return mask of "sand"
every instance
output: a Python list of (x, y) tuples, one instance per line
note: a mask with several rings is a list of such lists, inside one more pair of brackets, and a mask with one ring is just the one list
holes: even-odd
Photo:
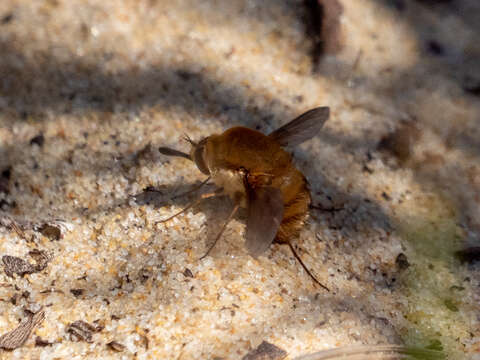
[[(360, 344), (396, 344), (440, 348), (451, 359), (478, 358), (480, 350), (480, 271), (478, 265), (458, 262), (453, 252), (480, 242), (480, 117), (479, 6), (475, 0), (445, 2), (409, 1), (341, 1), (344, 9), (339, 21), (344, 39), (341, 50), (314, 61), (311, 55), (314, 42), (306, 33), (306, 10), (302, 1), (184, 1), (2, 0), (0, 10), (0, 255), (16, 256), (36, 265), (29, 252), (37, 249), (50, 257), (46, 268), (19, 276), (0, 271), (0, 335), (14, 329), (25, 316), (25, 309), (36, 312), (42, 306), (46, 317), (20, 349), (0, 352), (1, 359), (240, 359), (265, 340), (288, 352), (287, 360), (316, 351)], [(188, 160), (163, 156), (156, 149), (162, 145), (188, 151), (184, 133), (197, 140), (239, 124), (268, 133), (303, 112), (317, 106), (329, 106), (332, 112), (322, 134), (294, 149), (295, 163), (308, 179), (315, 208), (295, 244), (305, 263), (330, 292), (315, 285), (285, 246), (275, 244), (258, 260), (249, 256), (244, 246), (245, 212), (234, 218), (211, 255), (199, 261), (232, 205), (226, 198), (209, 199), (167, 223), (156, 223), (186, 206), (196, 195), (172, 198), (206, 179)], [(76, 330), (72, 324), (80, 319), (88, 324)]]

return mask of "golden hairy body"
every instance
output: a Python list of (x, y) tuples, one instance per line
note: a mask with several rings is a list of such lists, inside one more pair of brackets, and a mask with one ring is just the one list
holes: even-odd
[[(213, 248), (239, 207), (244, 207), (248, 210), (245, 237), (245, 245), (250, 255), (254, 257), (262, 255), (274, 241), (288, 244), (293, 254), (311, 278), (319, 285), (328, 291), (327, 287), (320, 283), (310, 272), (296, 252), (291, 241), (297, 236), (305, 221), (311, 200), (305, 177), (293, 164), (291, 155), (283, 149), (298, 145), (314, 136), (318, 133), (329, 116), (329, 107), (318, 107), (308, 111), (267, 135), (245, 127), (233, 127), (220, 134), (215, 134), (204, 138), (197, 142), (187, 138), (191, 145), (190, 154), (162, 146), (159, 151), (165, 155), (182, 157), (193, 161), (199, 170), (208, 177), (200, 186), (212, 180), (218, 188), (216, 192), (202, 195), (201, 199), (212, 196), (222, 192), (233, 199), (234, 207), (214, 241), (202, 258), (206, 257)], [(182, 213), (192, 206), (194, 202), (178, 213), (162, 221), (164, 222)]]
[[(206, 140), (203, 155), (205, 162), (216, 185), (224, 188), (225, 193), (246, 207), (246, 188), (256, 189), (262, 187), (268, 186), (276, 188), (281, 191), (284, 208), (283, 218), (276, 236), (275, 240), (279, 242), (287, 242), (290, 237), (297, 235), (302, 227), (307, 216), (310, 202), (310, 195), (305, 177), (293, 164), (291, 155), (282, 148), (274, 139), (259, 132), (245, 127), (234, 127), (219, 135), (211, 135)], [(242, 174), (246, 171), (246, 176)]]

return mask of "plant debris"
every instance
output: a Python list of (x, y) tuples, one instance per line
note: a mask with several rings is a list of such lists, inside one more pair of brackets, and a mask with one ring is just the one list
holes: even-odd
[[(10, 224), (10, 228), (14, 230), (20, 238), (24, 239), (28, 241), (30, 240), (28, 239), (25, 233), (16, 223), (12, 221)], [(30, 239), (31, 241), (31, 238)]]
[(62, 236), (60, 227), (50, 224), (43, 224), (39, 230), (43, 235), (47, 237), (51, 240), (57, 241), (62, 238), (60, 237)]
[(47, 254), (47, 252), (42, 250), (34, 249), (28, 253), (36, 262), (35, 268), (35, 272), (39, 272), (44, 270), (52, 259), (52, 257), (51, 256)]
[(11, 297), (10, 302), (14, 305), (19, 305), (21, 299), (23, 298), (28, 299), (28, 298), (30, 295), (31, 294), (27, 291), (23, 291), (22, 293), (16, 293)]
[(35, 267), (31, 264), (24, 260), (18, 257), (7, 255), (3, 255), (2, 260), (4, 265), (4, 269), (7, 276), (11, 277), (15, 274), (22, 276), (26, 274), (30, 274), (35, 272)]
[(44, 347), (49, 346), (54, 344), (54, 342), (50, 342), (41, 338), (42, 337), (37, 336), (35, 340), (35, 346), (42, 347)]
[(107, 343), (107, 346), (111, 349), (117, 352), (121, 352), (124, 351), (125, 347), (126, 346), (115, 341), (110, 341), (112, 342)]
[(252, 350), (246, 355), (241, 360), (282, 360), (287, 356), (287, 352), (280, 348), (270, 343), (263, 341), (257, 348)]
[(22, 322), (18, 327), (11, 331), (5, 334), (0, 337), (0, 348), (7, 350), (13, 350), (20, 347), (25, 343), (33, 329), (43, 321), (45, 317), (45, 312), (41, 310), (34, 314), (28, 313), (27, 319)]
[(7, 276), (11, 277), (15, 274), (22, 276), (33, 273), (43, 271), (47, 266), (51, 259), (51, 258), (45, 251), (36, 249), (29, 252), (29, 254), (37, 263), (34, 265), (18, 257), (7, 255), (3, 255), (2, 260), (4, 265), (4, 269)]
[(186, 277), (193, 278), (194, 276), (192, 272), (189, 268), (185, 268), (184, 272), (183, 273), (184, 276)]
[(77, 320), (69, 325), (67, 328), (67, 332), (71, 334), (71, 340), (76, 341), (85, 341), (89, 343), (93, 343), (93, 333), (103, 331), (104, 326), (97, 324), (92, 325), (82, 320)]
[(70, 289), (70, 291), (75, 297), (79, 297), (79, 296), (83, 295), (84, 291), (85, 290), (80, 288), (78, 289)]

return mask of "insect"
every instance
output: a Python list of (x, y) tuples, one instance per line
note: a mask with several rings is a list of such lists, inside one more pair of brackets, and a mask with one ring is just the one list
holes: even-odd
[(303, 174), (294, 166), (291, 155), (286, 150), (315, 136), (329, 117), (329, 107), (318, 107), (308, 111), (267, 135), (247, 127), (233, 127), (220, 134), (214, 134), (196, 142), (186, 137), (191, 146), (190, 154), (165, 147), (158, 148), (163, 155), (183, 157), (193, 161), (201, 172), (209, 176), (200, 186), (204, 186), (211, 179), (218, 188), (217, 192), (205, 194), (178, 213), (162, 221), (165, 222), (182, 213), (203, 199), (220, 194), (228, 195), (234, 201), (234, 206), (223, 227), (206, 253), (202, 258), (208, 255), (222, 234), (227, 225), (240, 207), (247, 208), (246, 235), (246, 248), (251, 256), (256, 257), (265, 252), (274, 241), (283, 244), (288, 244), (294, 255), (311, 278), (318, 284), (327, 290), (311, 273), (297, 254), (291, 242), (298, 235), (306, 220), (311, 199), (307, 182)]

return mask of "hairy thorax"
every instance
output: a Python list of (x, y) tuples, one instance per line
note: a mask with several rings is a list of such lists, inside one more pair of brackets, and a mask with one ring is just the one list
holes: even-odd
[(216, 185), (223, 188), (226, 195), (230, 196), (235, 202), (239, 202), (242, 207), (246, 207), (247, 198), (245, 186), (251, 189), (268, 186), (274, 187), (281, 190), (284, 203), (286, 206), (298, 197), (299, 192), (303, 192), (305, 185), (305, 180), (303, 176), (294, 166), (290, 155), (272, 139), (257, 131), (240, 127), (230, 129), (219, 135), (212, 135), (207, 139), (202, 156), (212, 178)]

